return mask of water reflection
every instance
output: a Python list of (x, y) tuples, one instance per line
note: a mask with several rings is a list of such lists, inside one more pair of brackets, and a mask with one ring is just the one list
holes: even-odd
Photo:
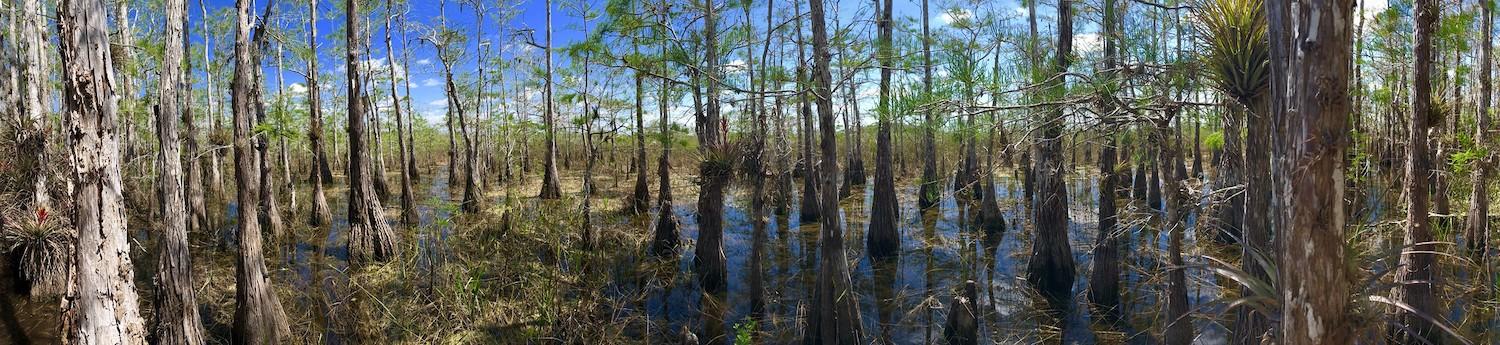
[[(975, 280), (981, 343), (1151, 343), (1148, 330), (1160, 323), (1148, 315), (1157, 315), (1164, 302), (1157, 298), (1165, 283), (1148, 275), (1161, 267), (1153, 251), (1164, 249), (1165, 234), (1155, 231), (1146, 223), (1134, 222), (1122, 236), (1122, 258), (1131, 268), (1122, 275), (1127, 315), (1143, 315), (1106, 325), (1094, 325), (1088, 310), (1075, 299), (1059, 310), (1048, 310), (1021, 278), (1031, 241), (1029, 210), (1016, 202), (1022, 194), (1015, 179), (997, 179), (993, 192), (1000, 196), (1002, 213), (1007, 223), (1006, 230), (986, 234), (970, 221), (980, 210), (947, 194), (935, 208), (920, 213), (915, 207), (915, 186), (900, 188), (902, 253), (896, 260), (876, 261), (863, 254), (870, 187), (842, 202), (837, 214), (845, 226), (853, 287), (867, 338), (880, 343), (929, 343), (939, 340), (948, 311), (946, 305), (963, 281)], [(690, 280), (668, 279), (646, 300), (645, 316), (672, 330), (688, 324), (705, 341), (755, 320), (757, 340), (767, 343), (786, 343), (800, 341), (800, 319), (811, 302), (810, 292), (816, 279), (818, 224), (798, 224), (795, 208), (788, 214), (764, 218), (750, 216), (748, 188), (734, 188), (726, 200), (725, 247), (731, 284), (723, 296), (704, 296)], [(1078, 267), (1074, 292), (1080, 297), (1086, 286), (1096, 227), (1097, 182), (1095, 178), (1070, 180), (1070, 242)], [(1206, 304), (1220, 296), (1214, 276), (1205, 269), (1189, 270), (1192, 304)], [(1198, 320), (1200, 342), (1222, 342), (1223, 334), (1211, 320)], [(675, 275), (690, 276), (691, 243), (680, 248)], [(694, 217), (684, 217), (681, 238), (696, 239), (698, 228)], [(680, 214), (694, 214), (692, 203), (679, 203), (674, 210)]]

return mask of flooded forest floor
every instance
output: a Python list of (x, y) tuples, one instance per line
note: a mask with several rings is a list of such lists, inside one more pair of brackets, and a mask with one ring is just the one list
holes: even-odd
[[(475, 344), (480, 343), (673, 343), (687, 329), (702, 339), (752, 340), (758, 343), (781, 344), (799, 342), (817, 271), (817, 224), (799, 224), (795, 196), (787, 214), (769, 213), (764, 222), (751, 221), (749, 187), (737, 180), (726, 198), (724, 251), (728, 259), (728, 293), (720, 295), (703, 294), (692, 271), (697, 191), (690, 172), (679, 164), (672, 185), (682, 242), (674, 256), (660, 259), (646, 254), (655, 214), (629, 215), (622, 211), (634, 177), (622, 167), (598, 174), (593, 216), (598, 244), (593, 250), (581, 250), (580, 172), (562, 169), (563, 200), (536, 200), (541, 175), (533, 170), (515, 186), (490, 183), (479, 214), (461, 215), (456, 204), (463, 188), (449, 179), (447, 166), (427, 165), (415, 185), (420, 222), (415, 226), (397, 226), (402, 254), (392, 262), (355, 268), (347, 265), (344, 179), (338, 178), (327, 193), (335, 223), (318, 229), (306, 226), (308, 189), (299, 187), (295, 209), (282, 195), (288, 233), (268, 235), (266, 255), (275, 288), (293, 325), (293, 343)], [(964, 281), (977, 281), (983, 343), (1153, 344), (1169, 320), (1164, 320), (1167, 234), (1158, 230), (1159, 213), (1133, 197), (1119, 199), (1124, 322), (1105, 324), (1095, 322), (1083, 304), (1097, 229), (1098, 173), (1084, 169), (1069, 177), (1069, 240), (1077, 266), (1072, 307), (1060, 314), (1044, 312), (1043, 301), (1022, 279), (1033, 236), (1020, 182), (1008, 171), (997, 174), (995, 185), (1007, 226), (999, 235), (987, 235), (971, 221), (977, 208), (947, 192), (937, 209), (919, 212), (911, 176), (899, 180), (901, 256), (895, 261), (872, 261), (864, 252), (870, 188), (864, 185), (840, 204), (849, 265), (866, 337), (893, 344), (939, 343), (950, 300)], [(1188, 289), (1198, 344), (1226, 343), (1226, 327), (1234, 315), (1224, 308), (1239, 297), (1238, 283), (1214, 272), (1213, 259), (1238, 266), (1239, 247), (1217, 244), (1200, 228), (1200, 208), (1189, 215), (1186, 248)], [(217, 215), (217, 232), (190, 234), (200, 309), (213, 343), (229, 343), (234, 307), (234, 218), (239, 206), (231, 203)], [(1356, 266), (1371, 283), (1355, 288), (1378, 295), (1400, 242), (1399, 194), (1366, 187), (1350, 202), (1361, 224), (1348, 229)], [(1456, 257), (1443, 256), (1442, 293), (1449, 319), (1472, 344), (1497, 344), (1494, 297), (1483, 298), (1485, 269)], [(30, 298), (10, 287), (0, 304), (0, 329), (12, 343), (57, 343), (57, 299)], [(150, 215), (132, 213), (131, 225), (137, 289), (152, 289), (155, 246)], [(399, 176), (391, 175), (392, 198), (385, 201), (389, 222), (398, 222)], [(764, 286), (764, 311), (751, 312), (751, 286)], [(1383, 310), (1370, 310), (1364, 323), (1378, 331)], [(651, 175), (653, 206), (659, 194), (655, 174)], [(1459, 237), (1457, 230), (1441, 230), (1445, 240)], [(760, 272), (752, 272), (751, 259), (760, 259)]]

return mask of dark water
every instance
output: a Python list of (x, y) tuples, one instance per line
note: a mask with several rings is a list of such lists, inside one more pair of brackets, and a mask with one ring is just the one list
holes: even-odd
[[(866, 337), (899, 344), (940, 342), (951, 298), (966, 279), (978, 282), (981, 341), (989, 343), (1153, 344), (1164, 324), (1165, 255), (1168, 234), (1135, 220), (1152, 212), (1139, 202), (1121, 208), (1122, 305), (1128, 318), (1121, 324), (1097, 324), (1083, 304), (1097, 226), (1098, 183), (1092, 177), (1069, 180), (1069, 238), (1076, 265), (1073, 301), (1059, 317), (1049, 312), (1021, 278), (1029, 255), (1031, 228), (1018, 181), (1003, 178), (995, 183), (1008, 228), (1002, 234), (987, 236), (969, 221), (978, 209), (964, 206), (949, 193), (936, 210), (917, 212), (914, 186), (899, 187), (901, 256), (892, 262), (872, 261), (864, 252), (871, 189), (867, 188), (841, 203), (840, 211), (851, 274)], [(766, 343), (798, 342), (818, 269), (818, 224), (798, 224), (797, 200), (791, 200), (790, 215), (767, 214), (759, 240), (751, 213), (747, 188), (737, 187), (726, 197), (724, 241), (729, 280), (728, 291), (721, 297), (703, 297), (691, 269), (697, 229), (695, 198), (680, 198), (673, 208), (681, 221), (683, 244), (664, 272), (651, 270), (648, 257), (614, 258), (615, 285), (606, 287), (607, 294), (634, 305), (621, 316), (650, 319), (641, 336), (658, 342), (685, 326), (705, 338), (715, 327), (732, 338), (737, 327), (748, 328), (751, 317), (752, 254), (759, 244), (766, 301), (764, 316), (756, 320), (757, 340)], [(268, 263), (277, 283), (290, 285), (293, 295), (283, 301), (289, 309), (311, 313), (304, 319), (292, 313), (294, 328), (304, 342), (345, 343), (349, 323), (349, 277), (344, 235), (348, 229), (345, 191), (327, 193), (334, 216), (332, 225), (311, 231), (302, 226), (302, 212), (283, 220), (302, 234), (267, 248)], [(403, 239), (419, 272), (430, 272), (450, 261), (455, 207), (446, 174), (432, 173), (418, 185), (420, 224)], [(1225, 343), (1221, 287), (1234, 284), (1203, 268), (1207, 265), (1198, 252), (1197, 214), (1189, 214), (1186, 235), (1188, 287), (1198, 345)], [(0, 343), (56, 343), (56, 299), (30, 299), (8, 283), (0, 304)], [(1477, 344), (1499, 344), (1500, 320), (1494, 317), (1495, 304), (1471, 293), (1489, 283), (1475, 280), (1483, 273), (1454, 269), (1449, 282), (1467, 292), (1449, 300), (1447, 318)], [(1376, 188), (1363, 191), (1353, 214), (1367, 225), (1385, 221), (1398, 194)], [(150, 286), (154, 256), (147, 222), (132, 219), (132, 238), (143, 245), (135, 250), (137, 285), (144, 294)], [(206, 237), (227, 244), (220, 248), (195, 246), (195, 257), (232, 255), (237, 204), (229, 203), (224, 210), (225, 225)], [(2, 279), (12, 282), (8, 259)], [(228, 326), (206, 319), (211, 330)], [(1448, 233), (1461, 241), (1460, 231)]]
[[(1076, 265), (1075, 300), (1060, 319), (1045, 311), (1043, 303), (1021, 278), (1030, 252), (1029, 210), (1015, 202), (1023, 197), (1016, 180), (997, 180), (995, 193), (1000, 195), (1008, 230), (989, 239), (969, 221), (978, 208), (963, 207), (949, 194), (936, 211), (918, 212), (914, 201), (904, 197), (916, 195), (915, 187), (902, 188), (900, 232), (902, 240), (901, 256), (894, 262), (874, 262), (864, 253), (870, 188), (842, 203), (840, 209), (851, 273), (866, 336), (903, 344), (938, 341), (954, 290), (967, 279), (978, 282), (982, 342), (1019, 343), (1154, 343), (1145, 330), (1161, 324), (1159, 312), (1164, 307), (1165, 280), (1148, 278), (1140, 268), (1160, 268), (1155, 255), (1141, 249), (1166, 248), (1166, 234), (1135, 227), (1127, 231), (1121, 256), (1129, 266), (1122, 277), (1130, 323), (1114, 327), (1092, 324), (1088, 310), (1082, 304), (1097, 226), (1097, 180), (1075, 179), (1069, 182), (1070, 214), (1069, 238)], [(683, 243), (674, 273), (646, 284), (628, 268), (621, 268), (618, 291), (644, 291), (648, 298), (635, 312), (650, 319), (671, 335), (684, 325), (698, 333), (707, 328), (704, 319), (722, 317), (727, 336), (750, 321), (751, 255), (755, 242), (747, 191), (739, 190), (727, 197), (724, 236), (729, 282), (722, 316), (706, 315), (705, 301), (692, 273), (693, 244), (698, 231), (693, 200), (679, 202), (674, 209), (682, 221)], [(805, 314), (818, 269), (817, 224), (798, 225), (795, 199), (789, 216), (768, 216), (762, 272), (767, 298), (765, 316), (758, 321), (760, 341), (785, 344), (800, 339), (799, 316)], [(1194, 305), (1202, 305), (1219, 297), (1217, 282), (1207, 269), (1189, 269), (1189, 294)], [(1209, 320), (1195, 321), (1199, 344), (1223, 343), (1224, 329)], [(1197, 241), (1189, 229), (1188, 243)], [(1216, 313), (1214, 309), (1202, 309), (1199, 313)], [(1187, 219), (1191, 226), (1197, 215)]]

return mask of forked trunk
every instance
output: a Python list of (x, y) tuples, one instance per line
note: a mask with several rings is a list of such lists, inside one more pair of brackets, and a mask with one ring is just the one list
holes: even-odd
[[(239, 252), (236, 271), (236, 308), (233, 326), (235, 339), (252, 344), (274, 344), (290, 334), (290, 328), (278, 298), (272, 289), (270, 275), (267, 271), (262, 250), (261, 225), (255, 212), (239, 212), (237, 221), (239, 225), (238, 238)], [(253, 145), (255, 108), (253, 103), (258, 103), (254, 90), (257, 65), (253, 63), (255, 51), (251, 38), (250, 0), (236, 0), (237, 22), (235, 40), (235, 61), (242, 61), (235, 64), (232, 91), (234, 127), (234, 151), (237, 198), (239, 205), (259, 205), (259, 171)]]

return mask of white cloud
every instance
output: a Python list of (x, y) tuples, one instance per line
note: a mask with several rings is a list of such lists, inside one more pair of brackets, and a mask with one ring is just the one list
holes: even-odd
[[(1366, 0), (1361, 2), (1364, 6), (1359, 9), (1360, 13), (1364, 20), (1369, 21), (1373, 20), (1379, 14), (1387, 9), (1388, 5), (1388, 0)], [(1367, 24), (1366, 27), (1371, 28), (1372, 26)]]
[(300, 83), (293, 83), (287, 86), (287, 92), (293, 95), (299, 95), (304, 94), (309, 90), (304, 84)]
[(421, 86), (427, 87), (431, 87), (443, 85), (444, 84), (440, 81), (436, 79), (432, 78), (427, 78), (421, 82)]
[(945, 10), (944, 12), (937, 17), (938, 21), (944, 25), (952, 25), (957, 22), (966, 21), (972, 19), (972, 12), (966, 9), (956, 9)]
[(742, 59), (735, 59), (731, 61), (724, 65), (724, 68), (729, 71), (735, 71), (743, 69), (746, 67), (746, 61)]
[(1073, 44), (1076, 50), (1083, 53), (1088, 53), (1102, 51), (1102, 39), (1099, 33), (1081, 33), (1073, 37)]
[(427, 103), (428, 105), (440, 108), (446, 108), (448, 104), (447, 100), (443, 99), (439, 98), (441, 99), (436, 99)]
[(432, 61), (429, 59), (423, 58), (425, 59), (421, 59), (416, 62), (419, 65), (430, 65)]

